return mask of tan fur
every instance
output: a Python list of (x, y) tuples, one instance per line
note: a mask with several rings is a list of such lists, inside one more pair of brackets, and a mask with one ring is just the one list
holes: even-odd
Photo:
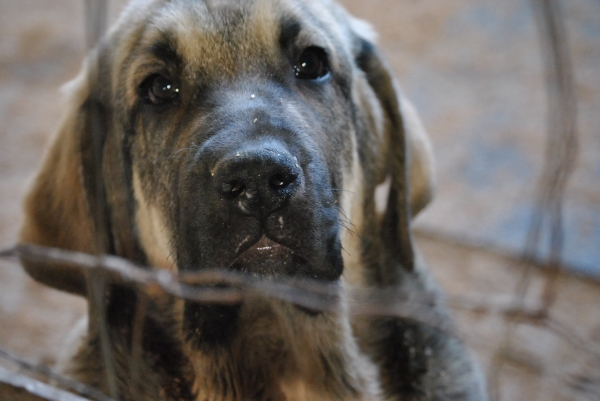
[(137, 207), (136, 213), (135, 217), (141, 242), (148, 255), (149, 262), (152, 266), (159, 267), (170, 270), (176, 267), (173, 259), (171, 246), (172, 236), (169, 228), (165, 222), (165, 218), (160, 211), (154, 206), (148, 203), (145, 197), (140, 180), (139, 175), (134, 168), (133, 177), (133, 189)]
[(382, 399), (377, 380), (378, 370), (358, 349), (348, 321), (343, 315), (323, 314), (315, 318), (300, 313), (291, 305), (262, 298), (251, 299), (244, 305), (240, 323), (246, 328), (248, 335), (239, 338), (227, 351), (203, 352), (189, 350), (197, 376), (195, 387), (200, 399), (230, 399), (222, 396), (224, 383), (218, 379), (220, 372), (239, 370), (252, 373), (240, 376), (230, 385), (229, 394), (234, 389), (237, 393), (250, 394), (246, 388), (254, 388), (260, 391), (262, 397), (290, 401), (344, 400), (371, 401)]
[(410, 171), (409, 176), (411, 200), (411, 210), (414, 217), (432, 200), (436, 184), (434, 157), (431, 143), (424, 127), (416, 110), (410, 101), (406, 97), (401, 97), (400, 104), (408, 140), (410, 160)]
[[(25, 218), (20, 237), (22, 242), (82, 252), (95, 253), (95, 247), (92, 235), (93, 225), (88, 207), (88, 203), (82, 184), (80, 156), (81, 152), (81, 137), (77, 134), (81, 128), (81, 113), (80, 108), (87, 96), (86, 68), (66, 89), (67, 94), (68, 111), (61, 122), (61, 126), (53, 140), (53, 144), (47, 151), (41, 168), (25, 201)], [(71, 292), (78, 291), (83, 285), (83, 278), (66, 265), (48, 267), (41, 264), (25, 264), (26, 269), (35, 279), (55, 287)]]
[(353, 147), (353, 165), (347, 169), (351, 172), (344, 175), (344, 189), (341, 195), (341, 206), (340, 219), (343, 223), (341, 237), (344, 250), (344, 277), (349, 284), (357, 286), (365, 286), (363, 263), (360, 248), (360, 232), (362, 232), (363, 222), (363, 210), (364, 204), (363, 195), (364, 191), (363, 184), (363, 172), (360, 165), (356, 148), (356, 143), (354, 140)]

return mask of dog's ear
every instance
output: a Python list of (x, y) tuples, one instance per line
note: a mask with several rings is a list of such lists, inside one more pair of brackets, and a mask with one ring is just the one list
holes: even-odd
[[(25, 200), (24, 206), (25, 218), (20, 237), (21, 243), (53, 247), (93, 254), (97, 253), (98, 244), (95, 237), (96, 230), (89, 201), (91, 196), (86, 191), (84, 174), (88, 174), (89, 166), (85, 166), (83, 152), (90, 152), (90, 130), (88, 130), (90, 105), (87, 69), (85, 67), (78, 77), (64, 87), (67, 97), (67, 109), (58, 131), (46, 153), (41, 167)], [(25, 269), (34, 279), (58, 289), (82, 295), (86, 293), (85, 277), (78, 270), (72, 267), (39, 261), (23, 261)]]
[[(96, 248), (93, 235), (94, 228), (83, 185), (81, 156), (82, 134), (85, 130), (85, 103), (88, 96), (87, 74), (84, 70), (79, 76), (65, 87), (68, 98), (68, 108), (58, 131), (45, 155), (42, 165), (25, 200), (25, 219), (20, 238), (20, 242), (95, 254)], [(24, 261), (25, 270), (35, 279), (43, 283), (59, 289), (78, 294), (85, 294), (85, 281), (83, 275), (71, 267), (40, 262), (32, 262)]]
[(362, 72), (373, 94), (371, 103), (378, 111), (371, 114), (381, 116), (382, 122), (380, 131), (382, 155), (384, 172), (378, 173), (379, 179), (387, 178), (381, 186), (386, 189), (373, 196), (383, 196), (385, 206), (381, 234), (387, 250), (393, 253), (392, 258), (402, 261), (403, 267), (412, 271), (414, 260), (410, 226), (412, 218), (426, 206), (432, 198), (435, 179), (431, 145), (425, 130), (412, 104), (402, 95), (389, 67), (374, 44), (375, 37), (369, 25), (359, 20), (349, 17), (349, 23), (353, 38), (353, 51), (356, 64)]
[(409, 157), (409, 187), (411, 214), (414, 217), (427, 206), (432, 199), (434, 194), (436, 181), (435, 171), (435, 167), (431, 142), (427, 133), (416, 110), (410, 101), (400, 93), (399, 98), (401, 115)]
[[(41, 168), (24, 202), (25, 218), (20, 237), (21, 243), (39, 245), (92, 254), (115, 254), (143, 265), (147, 263), (147, 258), (139, 243), (134, 222), (134, 202), (131, 190), (131, 163), (128, 157), (129, 138), (123, 129), (115, 129), (111, 107), (105, 107), (111, 100), (108, 64), (98, 62), (109, 58), (103, 51), (111, 51), (108, 47), (90, 53), (79, 76), (64, 87), (67, 97), (67, 109), (57, 133), (44, 158)], [(76, 294), (86, 295), (86, 279), (80, 270), (68, 265), (23, 260), (24, 267), (33, 278), (47, 285)]]
[(354, 52), (357, 65), (365, 74), (369, 83), (382, 107), (388, 122), (387, 129), (390, 135), (390, 139), (404, 137), (401, 141), (405, 143), (408, 164), (409, 194), (409, 200), (412, 218), (427, 206), (433, 197), (436, 182), (433, 154), (431, 143), (427, 133), (416, 110), (410, 101), (402, 94), (398, 85), (394, 79), (391, 70), (383, 58), (375, 44), (376, 35), (369, 24), (349, 16), (350, 27), (354, 36)]

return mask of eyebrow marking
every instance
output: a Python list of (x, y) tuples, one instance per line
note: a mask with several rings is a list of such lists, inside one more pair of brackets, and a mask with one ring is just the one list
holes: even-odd
[(358, 45), (359, 49), (358, 53), (355, 57), (355, 61), (360, 69), (365, 72), (369, 72), (372, 68), (370, 65), (372, 58), (375, 54), (376, 50), (374, 45), (370, 42), (365, 39), (361, 38), (360, 37)]
[(302, 26), (300, 22), (296, 19), (292, 17), (285, 17), (280, 21), (279, 40), (280, 45), (282, 49), (288, 49), (292, 47), (296, 39), (302, 30)]
[(182, 60), (182, 58), (176, 50), (176, 48), (174, 45), (174, 38), (170, 33), (162, 32), (162, 37), (153, 44), (148, 47), (149, 52), (155, 57), (162, 60), (166, 62), (170, 62), (175, 64), (179, 64)]

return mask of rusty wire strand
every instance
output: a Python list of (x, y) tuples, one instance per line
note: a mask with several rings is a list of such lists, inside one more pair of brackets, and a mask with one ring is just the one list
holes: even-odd
[(133, 319), (133, 329), (131, 343), (132, 343), (131, 358), (132, 362), (131, 367), (131, 385), (133, 389), (133, 394), (140, 395), (143, 384), (142, 379), (140, 376), (141, 369), (140, 369), (143, 359), (143, 336), (144, 322), (148, 309), (148, 304), (149, 298), (146, 293), (142, 291), (138, 291), (135, 312)]
[(419, 317), (425, 323), (441, 329), (449, 329), (438, 321), (437, 316), (427, 312), (437, 300), (434, 294), (425, 294), (407, 291), (400, 292), (397, 287), (363, 289), (351, 287), (343, 288), (340, 284), (300, 278), (261, 278), (251, 274), (221, 270), (205, 270), (194, 273), (177, 274), (161, 269), (155, 269), (139, 266), (125, 259), (114, 256), (105, 256), (100, 259), (93, 255), (32, 245), (20, 245), (2, 252), (5, 256), (18, 257), (21, 261), (36, 262), (45, 261), (65, 264), (86, 271), (98, 271), (107, 282), (119, 284), (137, 285), (139, 291), (145, 288), (159, 289), (166, 294), (182, 299), (198, 302), (230, 304), (240, 302), (249, 297), (260, 295), (287, 302), (310, 309), (328, 312), (339, 312), (340, 300), (342, 296), (350, 303), (350, 314), (365, 316), (380, 316)]
[(11, 362), (20, 368), (39, 375), (55, 382), (61, 387), (75, 392), (84, 397), (97, 401), (114, 401), (113, 398), (108, 397), (98, 390), (94, 388), (79, 382), (60, 375), (44, 365), (32, 363), (14, 354), (7, 350), (0, 348), (0, 358), (7, 360)]
[[(92, 197), (87, 199), (88, 210), (94, 218), (94, 225), (96, 248), (100, 261), (103, 254), (108, 252), (108, 245), (110, 241), (110, 235), (107, 223), (108, 219), (108, 207), (105, 194), (103, 171), (103, 153), (105, 137), (103, 117), (94, 103), (89, 101), (84, 105), (87, 109), (87, 134), (91, 136), (92, 167), (91, 176), (93, 180), (92, 187), (95, 193)], [(103, 360), (109, 393), (113, 399), (119, 399), (115, 366), (106, 315), (106, 284), (103, 278), (97, 274), (97, 270), (93, 270), (84, 275), (88, 292), (88, 307), (91, 315), (97, 318), (90, 321), (90, 327), (99, 332), (100, 347)], [(85, 0), (85, 24), (87, 53), (92, 54), (105, 33), (107, 25), (108, 4), (106, 0)], [(87, 83), (90, 89), (97, 85), (97, 74), (93, 73), (96, 68), (89, 68)], [(90, 62), (95, 59), (93, 57), (89, 57)]]
[[(573, 340), (570, 332), (549, 318), (549, 314), (557, 293), (557, 280), (561, 271), (564, 232), (563, 221), (563, 202), (566, 186), (575, 166), (578, 150), (578, 139), (576, 125), (576, 99), (570, 52), (567, 41), (562, 11), (558, 0), (530, 0), (539, 34), (546, 72), (548, 108), (546, 150), (541, 178), (538, 183), (534, 208), (523, 255), (525, 262), (522, 275), (515, 292), (516, 303), (522, 308), (531, 283), (532, 264), (528, 262), (539, 259), (543, 229), (549, 229), (549, 239), (548, 272), (540, 302), (538, 323), (555, 332), (560, 329), (564, 338)], [(494, 359), (490, 380), (490, 391), (493, 400), (501, 400), (499, 377), (505, 360), (502, 356), (510, 353), (519, 321), (509, 319), (502, 343)]]
[[(99, 260), (96, 256), (53, 248), (28, 245), (21, 245), (0, 251), (0, 258), (18, 258), (23, 261), (42, 261), (63, 263), (87, 271), (94, 270), (109, 283), (116, 283), (135, 287), (140, 298), (134, 317), (132, 360), (139, 359), (141, 352), (135, 345), (141, 343), (143, 318), (149, 296), (148, 291), (156, 295), (156, 288), (168, 295), (199, 302), (216, 303), (235, 303), (259, 294), (312, 309), (324, 311), (339, 311), (339, 300), (342, 295), (348, 306), (347, 314), (355, 316), (386, 316), (417, 320), (434, 328), (458, 335), (452, 326), (439, 319), (432, 311), (433, 304), (439, 301), (431, 295), (417, 293), (411, 294), (396, 288), (367, 288), (345, 287), (314, 280), (286, 278), (262, 279), (248, 273), (237, 273), (225, 270), (208, 270), (195, 273), (177, 274), (164, 270), (139, 266), (125, 259), (113, 256), (106, 256)], [(478, 297), (450, 296), (443, 303), (454, 309), (501, 316), (508, 324), (524, 323), (545, 327), (574, 348), (600, 360), (600, 349), (569, 328), (558, 317), (540, 312), (539, 308), (527, 308), (516, 300), (495, 300), (482, 296)], [(41, 374), (45, 371), (43, 367), (31, 370)], [(513, 355), (510, 349), (503, 356), (502, 360), (507, 361), (506, 355)], [(225, 284), (226, 287), (215, 288), (214, 284)], [(11, 355), (6, 358), (12, 360)]]
[[(342, 296), (349, 305), (347, 313), (354, 316), (383, 316), (415, 319), (441, 330), (453, 330), (450, 326), (442, 324), (436, 315), (430, 312), (433, 306), (442, 302), (433, 294), (425, 294), (395, 287), (381, 287), (361, 288), (328, 283), (316, 280), (283, 277), (279, 278), (261, 278), (251, 274), (221, 270), (206, 270), (193, 273), (177, 274), (164, 270), (140, 266), (120, 257), (106, 256), (99, 262), (96, 256), (54, 248), (29, 245), (19, 245), (12, 248), (0, 251), (0, 258), (18, 258), (23, 261), (38, 262), (42, 261), (66, 264), (85, 271), (98, 270), (107, 282), (133, 286), (145, 297), (150, 297), (145, 291), (155, 293), (158, 288), (162, 293), (179, 298), (199, 302), (227, 304), (240, 302), (249, 297), (260, 295), (316, 310), (327, 312), (339, 312), (339, 301)], [(492, 299), (482, 296), (448, 296), (442, 303), (456, 310), (499, 315), (508, 321), (528, 323), (532, 325), (544, 325), (572, 346), (588, 354), (600, 357), (600, 348), (590, 344), (581, 336), (571, 330), (556, 316), (544, 313), (537, 307), (529, 308), (517, 300)], [(144, 302), (140, 302), (142, 311), (137, 311), (137, 315), (143, 315)]]

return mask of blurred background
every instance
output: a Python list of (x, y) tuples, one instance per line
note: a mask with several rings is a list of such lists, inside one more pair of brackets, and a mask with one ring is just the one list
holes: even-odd
[[(537, 241), (531, 241), (531, 226), (543, 186), (543, 171), (557, 156), (547, 151), (556, 110), (549, 106), (547, 37), (532, 0), (368, 0), (342, 0), (351, 13), (371, 23), (407, 97), (414, 102), (433, 141), (438, 177), (436, 200), (415, 220), (416, 239), (438, 281), (448, 294), (462, 336), (477, 355), (485, 370), (495, 400), (599, 400), (600, 392), (600, 0), (565, 0), (557, 2), (566, 39), (562, 48), (570, 61), (576, 109), (575, 130), (579, 145), (573, 172), (560, 195), (562, 211), (562, 244), (560, 258), (552, 257), (551, 226), (546, 219), (540, 226)], [(85, 36), (83, 0), (0, 0), (0, 249), (15, 245), (22, 218), (21, 200), (53, 131), (57, 128), (62, 108), (61, 85), (76, 75), (84, 54)], [(28, 278), (15, 263), (0, 259), (0, 346), (37, 363), (51, 364), (67, 330), (85, 311), (85, 301), (38, 285)], [(111, 21), (117, 15), (125, 1), (110, 1)], [(567, 142), (553, 141), (554, 148), (564, 150)]]

